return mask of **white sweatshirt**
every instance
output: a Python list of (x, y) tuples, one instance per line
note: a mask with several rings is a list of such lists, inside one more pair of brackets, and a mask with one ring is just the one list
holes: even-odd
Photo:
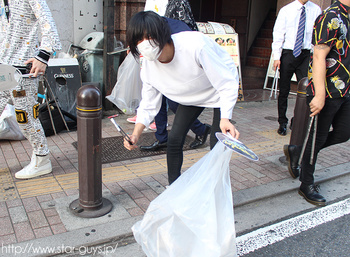
[(200, 32), (187, 31), (171, 35), (176, 49), (173, 60), (169, 63), (162, 63), (158, 61), (149, 61), (143, 58), (141, 70), (141, 78), (143, 83), (142, 94), (142, 99), (139, 107), (137, 111), (137, 119), (136, 123), (141, 123), (147, 126), (157, 114), (160, 108), (163, 95), (170, 99), (183, 105), (216, 108), (220, 108), (221, 112), (221, 118), (231, 118), (233, 109), (237, 99), (239, 86), (239, 82), (237, 68), (229, 54), (211, 38)]

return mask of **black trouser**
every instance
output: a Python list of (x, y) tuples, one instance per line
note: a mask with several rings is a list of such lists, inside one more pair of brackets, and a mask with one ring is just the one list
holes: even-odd
[[(189, 106), (185, 106), (180, 104), (176, 112), (174, 121), (170, 132), (168, 137), (167, 150), (167, 156), (168, 176), (169, 184), (173, 183), (181, 174), (181, 169), (183, 161), (183, 146), (188, 132), (192, 124), (198, 117), (204, 109), (203, 107)], [(220, 124), (220, 108), (215, 108), (214, 110), (212, 127), (211, 131), (210, 142), (210, 147), (211, 149), (216, 145), (217, 139), (214, 133), (221, 131), (219, 126)]]
[[(307, 185), (310, 185), (314, 183), (314, 175), (315, 167), (317, 156), (320, 150), (329, 146), (347, 141), (350, 137), (350, 97), (342, 98), (326, 99), (325, 105), (321, 111), (318, 115), (318, 124), (317, 128), (313, 163), (310, 165), (311, 153), (312, 138), (313, 132), (313, 126), (311, 129), (310, 135), (305, 150), (302, 161), (302, 165), (300, 179), (301, 182)], [(333, 155), (330, 151), (328, 155)], [(332, 125), (332, 131), (329, 130)]]
[(302, 78), (307, 77), (309, 60), (310, 58), (310, 50), (302, 50), (301, 54), (296, 58), (294, 56), (292, 50), (288, 50), (284, 49), (281, 56), (280, 61), (281, 61), (280, 70), (279, 92), (278, 101), (278, 120), (279, 124), (288, 123), (288, 120), (286, 116), (288, 101), (288, 95), (289, 97), (291, 79), (294, 73), (296, 73), (298, 83)]

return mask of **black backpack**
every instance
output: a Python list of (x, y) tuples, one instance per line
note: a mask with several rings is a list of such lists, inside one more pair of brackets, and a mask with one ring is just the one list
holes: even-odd
[[(43, 127), (46, 136), (50, 136), (55, 134), (54, 130), (52, 127), (52, 125), (49, 113), (47, 106), (47, 101), (39, 106), (39, 119)], [(58, 108), (55, 102), (54, 101), (50, 101), (49, 103), (49, 107), (51, 111), (52, 118), (55, 126), (56, 132), (57, 133), (62, 132), (60, 131), (66, 130), (66, 127), (59, 112)], [(69, 129), (69, 130), (74, 129), (76, 128), (77, 124), (77, 120), (76, 116), (73, 115), (61, 109), (60, 109)]]

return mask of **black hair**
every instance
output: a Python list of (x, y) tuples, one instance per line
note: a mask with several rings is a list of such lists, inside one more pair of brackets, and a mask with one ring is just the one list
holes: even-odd
[(166, 44), (171, 42), (171, 31), (167, 21), (156, 13), (152, 11), (142, 11), (134, 15), (129, 22), (126, 34), (127, 39), (127, 43), (133, 56), (137, 58), (140, 54), (137, 48), (137, 44), (144, 39), (147, 39), (152, 41), (159, 45), (160, 51), (163, 49)]

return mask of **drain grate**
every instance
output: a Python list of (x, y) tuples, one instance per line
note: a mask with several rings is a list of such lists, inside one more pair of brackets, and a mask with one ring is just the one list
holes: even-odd
[[(125, 148), (123, 144), (123, 140), (122, 136), (117, 136), (119, 137), (102, 138), (101, 146), (102, 150), (101, 159), (102, 164), (127, 160), (138, 158), (148, 157), (157, 155), (166, 154), (166, 148), (163, 148), (156, 151), (142, 151), (138, 148), (134, 150), (130, 151)], [(153, 132), (148, 133), (142, 133), (139, 140), (138, 145), (150, 145), (155, 142), (155, 137)], [(184, 151), (192, 149), (188, 146), (194, 139), (187, 135), (184, 146)], [(77, 142), (73, 142), (72, 144), (77, 150)]]

